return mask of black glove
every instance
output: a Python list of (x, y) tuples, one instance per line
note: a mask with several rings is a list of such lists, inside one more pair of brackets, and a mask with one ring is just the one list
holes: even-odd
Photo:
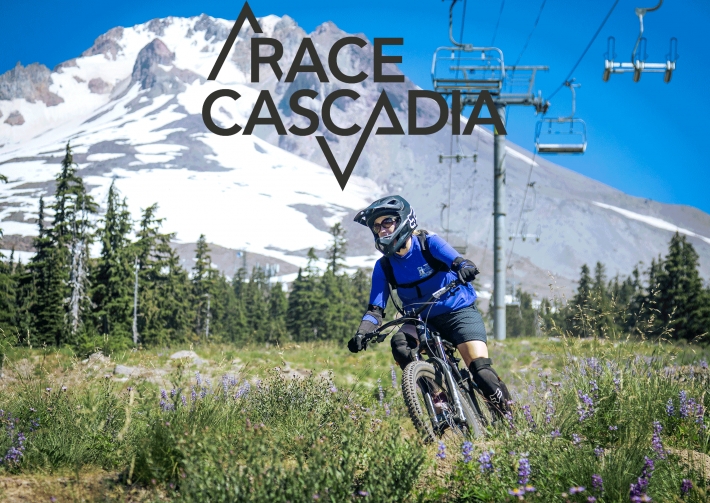
[(472, 261), (459, 257), (455, 259), (452, 265), (452, 270), (456, 272), (460, 281), (463, 283), (473, 282), (475, 278), (480, 272), (476, 265)]
[(348, 347), (351, 352), (356, 353), (366, 348), (365, 335), (372, 333), (382, 324), (382, 318), (384, 314), (383, 309), (378, 306), (369, 305), (368, 310), (363, 317), (363, 318), (355, 336), (348, 342)]

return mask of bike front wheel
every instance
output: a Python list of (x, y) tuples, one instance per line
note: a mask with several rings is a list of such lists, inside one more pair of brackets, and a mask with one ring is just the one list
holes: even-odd
[(426, 361), (413, 361), (403, 371), (402, 386), (403, 396), (410, 417), (415, 427), (422, 435), (425, 441), (430, 442), (435, 441), (443, 436), (446, 431), (450, 431), (456, 435), (478, 437), (483, 434), (483, 430), (478, 420), (476, 413), (462, 390), (457, 390), (464, 417), (463, 419), (456, 416), (453, 393), (450, 389), (444, 375), (430, 363)]

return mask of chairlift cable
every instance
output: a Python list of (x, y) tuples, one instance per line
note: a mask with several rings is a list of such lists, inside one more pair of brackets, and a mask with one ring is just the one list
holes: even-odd
[(537, 17), (531, 30), (524, 45), (513, 66), (515, 68), (518, 64), (529, 43), (534, 32), (537, 26), (544, 8), (547, 0), (543, 0), (538, 13)]
[(497, 33), (505, 3), (505, 0), (502, 0), (501, 6), (498, 17), (496, 25), (494, 31), (491, 43), (488, 45), (493, 46), (494, 46), (494, 44)]
[(512, 243), (509, 255), (507, 262), (506, 267), (509, 267), (518, 233), (518, 231), (522, 217), (523, 212), (528, 191), (530, 187), (530, 182), (535, 163), (536, 152), (534, 151), (525, 188), (524, 195), (518, 219), (516, 224), (515, 233), (513, 236)]
[(592, 45), (619, 2), (619, 0), (615, 0), (614, 4), (612, 6), (600, 25), (590, 41), (573, 67), (567, 76), (559, 86), (547, 99), (549, 102), (565, 85), (565, 83), (569, 81), (572, 75)]

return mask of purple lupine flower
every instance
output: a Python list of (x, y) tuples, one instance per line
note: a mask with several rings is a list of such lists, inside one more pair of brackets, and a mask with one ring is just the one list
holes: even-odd
[(658, 421), (653, 421), (654, 432), (652, 438), (652, 448), (657, 454), (659, 459), (666, 459), (666, 452), (663, 446), (661, 437), (660, 433), (662, 430), (662, 424)]
[(243, 385), (240, 387), (235, 395), (235, 399), (238, 399), (242, 397), (247, 394), (250, 390), (250, 383), (246, 380)]
[(545, 420), (545, 424), (549, 424), (550, 423), (555, 412), (555, 408), (553, 402), (549, 399), (546, 403)]
[(556, 429), (552, 431), (551, 434), (550, 433), (552, 439), (553, 439), (557, 438), (561, 436), (559, 429)]
[(597, 458), (598, 458), (602, 457), (604, 453), (604, 449), (600, 447), (597, 447), (594, 449), (594, 453)]
[(592, 488), (597, 491), (602, 492), (603, 490), (603, 480), (600, 474), (593, 474), (592, 477)]
[(209, 389), (210, 387), (211, 389), (212, 383), (211, 385), (211, 380), (207, 378), (205, 378), (205, 387)]
[(696, 418), (696, 423), (701, 424), (701, 428), (705, 428), (704, 422), (705, 406), (701, 403), (697, 403), (696, 406), (695, 414)]
[(531, 413), (530, 406), (528, 405), (524, 405), (523, 408), (524, 415), (529, 425), (532, 430), (536, 429), (536, 425), (533, 418)]
[(582, 393), (582, 391), (578, 390), (577, 394), (582, 403), (583, 404), (578, 405), (577, 410), (579, 417), (579, 421), (581, 422), (590, 417), (594, 414), (593, 400), (586, 394)]
[(683, 496), (685, 495), (692, 489), (693, 485), (690, 479), (684, 479), (682, 480), (681, 489), (681, 493)]
[(492, 458), (493, 451), (485, 451), (478, 457), (479, 467), (481, 472), (484, 473), (488, 471), (493, 471)]
[(235, 387), (238, 383), (238, 379), (234, 376), (230, 376), (229, 379), (229, 383), (230, 387)]
[(357, 493), (358, 496), (360, 496), (364, 497), (369, 496), (369, 492), (363, 490), (359, 490)]
[(473, 446), (472, 442), (468, 441), (467, 441), (463, 443), (462, 448), (462, 454), (464, 459), (464, 463), (468, 463), (472, 461), (473, 450)]
[(618, 426), (616, 425), (611, 425), (608, 427), (609, 431), (616, 431), (618, 430)]
[(383, 407), (384, 407), (385, 412), (386, 416), (389, 416), (391, 413), (391, 411), (388, 403), (384, 403)]
[(674, 415), (675, 409), (673, 404), (673, 400), (669, 398), (669, 399), (666, 405), (666, 412), (668, 417), (672, 417)]
[(577, 446), (581, 443), (582, 439), (581, 438), (578, 434), (574, 433), (575, 434), (572, 434), (573, 443), (576, 447)]
[(194, 387), (191, 387), (191, 401), (194, 403), (196, 400), (197, 396), (196, 391)]
[(572, 486), (574, 487), (570, 487), (569, 491), (568, 491), (570, 495), (578, 494), (583, 492), (587, 489), (583, 486)]
[(161, 389), (160, 394), (162, 400), (167, 400), (167, 393), (165, 389)]
[(586, 501), (589, 503), (596, 503), (597, 499), (596, 497), (592, 496), (588, 496)]
[(199, 388), (202, 384), (202, 379), (199, 371), (196, 371), (195, 373), (196, 383)]
[(590, 380), (590, 392), (594, 393), (597, 392), (599, 388), (598, 389), (597, 381), (595, 380)]
[(187, 405), (187, 400), (185, 396), (183, 395), (181, 395), (181, 397), (182, 405), (185, 406)]
[(702, 360), (699, 362), (699, 366), (704, 369), (708, 369), (708, 362), (706, 360)]
[(679, 394), (679, 399), (680, 403), (679, 408), (680, 415), (683, 419), (684, 418), (688, 416), (688, 408), (687, 395), (686, 393), (683, 389)]
[(223, 392), (225, 396), (228, 394), (229, 384), (229, 378), (226, 374), (222, 376), (222, 384)]
[(381, 379), (378, 378), (377, 382), (378, 388), (378, 398), (380, 406), (382, 406), (384, 398), (384, 392), (381, 383)]
[(200, 398), (203, 399), (206, 397), (207, 393), (207, 392), (206, 388), (203, 388), (200, 393)]
[(618, 376), (613, 379), (613, 383), (615, 388), (615, 392), (616, 390), (617, 394), (620, 390), (621, 385), (621, 381), (619, 377)]
[(514, 420), (514, 419), (511, 412), (509, 411), (505, 413), (504, 416), (508, 422), (510, 428), (514, 430), (515, 429)]
[(330, 393), (337, 393), (338, 390), (336, 386), (334, 385), (332, 385), (329, 389)]
[(442, 460), (446, 458), (446, 447), (444, 443), (445, 442), (439, 442), (438, 449), (438, 453), (437, 451), (436, 457)]
[(391, 376), (392, 388), (395, 389), (397, 388), (397, 377), (394, 365), (391, 365)]
[(525, 456), (519, 460), (518, 475), (518, 482), (520, 485), (524, 485), (528, 484), (530, 475), (531, 473), (529, 461)]
[(173, 388), (172, 390), (171, 388), (171, 397), (175, 397), (177, 393), (177, 389)]

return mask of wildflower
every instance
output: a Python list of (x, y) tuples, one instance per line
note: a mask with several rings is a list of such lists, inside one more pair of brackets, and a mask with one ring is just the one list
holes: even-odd
[(318, 493), (314, 493), (312, 497), (313, 500), (319, 500), (320, 498), (319, 494)]
[(167, 400), (167, 393), (165, 389), (161, 389), (160, 395), (163, 400)]
[(686, 393), (683, 389), (679, 394), (679, 399), (680, 403), (679, 408), (680, 415), (683, 419), (684, 418), (688, 416), (688, 406), (687, 395)]
[(235, 399), (236, 399), (240, 398), (248, 393), (251, 387), (249, 382), (245, 380), (245, 383), (240, 387), (235, 395)]
[(523, 500), (525, 492), (524, 488), (516, 488), (514, 489), (509, 489), (508, 492), (511, 495), (516, 497), (520, 500)]
[(666, 452), (663, 447), (660, 433), (662, 429), (662, 426), (659, 421), (653, 421), (654, 432), (652, 438), (652, 448), (657, 454), (659, 459), (666, 459)]
[(196, 371), (195, 373), (196, 383), (199, 388), (202, 384), (202, 379), (199, 371)]
[(524, 488), (525, 492), (535, 492), (536, 490), (537, 489), (533, 486), (528, 484), (527, 486), (526, 484)]
[(391, 412), (390, 409), (389, 404), (385, 403), (384, 404), (383, 406), (385, 411), (386, 416), (389, 416)]
[(576, 447), (577, 446), (581, 443), (581, 437), (577, 434), (576, 433), (572, 435), (573, 443)]
[(360, 496), (364, 497), (369, 496), (369, 492), (363, 490), (359, 490), (357, 493), (358, 496)]
[(529, 477), (531, 473), (529, 461), (525, 456), (519, 460), (518, 475), (518, 483), (521, 485), (526, 485), (529, 481)]
[[(34, 412), (37, 410), (31, 407), (28, 409), (32, 412)], [(2, 411), (0, 411), (0, 417), (2, 417), (3, 413), (2, 415)]]
[(569, 494), (572, 495), (584, 492), (586, 489), (585, 487), (581, 486), (574, 486), (569, 489)]
[(581, 422), (590, 417), (594, 414), (593, 400), (586, 394), (582, 393), (582, 391), (578, 389), (578, 396), (582, 403), (578, 405), (577, 410), (579, 417), (579, 421)]
[(464, 459), (464, 463), (468, 463), (472, 461), (473, 448), (473, 444), (469, 441), (467, 441), (463, 443), (462, 448), (462, 454)]
[(597, 491), (602, 492), (603, 490), (603, 480), (600, 474), (593, 474), (592, 477), (592, 488)]
[(330, 387), (329, 390), (332, 393), (336, 393), (338, 390), (336, 386), (334, 385)]
[(207, 394), (207, 390), (204, 388), (203, 388), (200, 393), (200, 398), (203, 399), (205, 398)]
[(194, 403), (196, 400), (197, 396), (196, 391), (194, 387), (192, 387), (191, 390), (191, 401)]
[(618, 426), (616, 425), (610, 425), (608, 429), (610, 430), (608, 431), (616, 431), (618, 430)]
[(227, 395), (229, 387), (229, 378), (225, 373), (222, 378), (222, 386), (224, 395)]
[(378, 378), (377, 382), (378, 388), (378, 398), (380, 405), (381, 406), (382, 406), (384, 398), (384, 392), (381, 383), (381, 379)]
[(67, 391), (67, 387), (66, 386), (62, 386), (61, 389), (62, 392), (66, 392)]
[(442, 460), (446, 458), (446, 452), (445, 454), (446, 448), (444, 442), (439, 442), (438, 449), (438, 453), (437, 451), (436, 457)]
[(186, 406), (187, 404), (187, 400), (185, 396), (183, 395), (181, 395), (181, 401), (183, 406)]
[(507, 412), (506, 412), (504, 416), (507, 420), (510, 428), (513, 429), (515, 429), (514, 420), (511, 412), (509, 411)]
[(524, 405), (523, 408), (524, 415), (531, 429), (534, 430), (536, 427), (536, 425), (533, 418), (531, 413), (530, 406), (528, 405)]
[(551, 434), (550, 434), (553, 439), (557, 438), (561, 436), (559, 429), (556, 429), (552, 431)]
[(604, 449), (600, 447), (597, 447), (594, 449), (594, 453), (597, 458), (598, 458), (602, 457), (604, 453)]
[(546, 403), (545, 419), (545, 423), (548, 424), (550, 423), (555, 412), (554, 403), (550, 400), (549, 399)]
[(50, 392), (52, 391), (52, 388), (49, 387), (44, 390), (49, 393)]
[(613, 379), (613, 383), (615, 388), (615, 391), (618, 393), (620, 391), (621, 381), (618, 377), (618, 376)]
[(175, 397), (177, 393), (177, 389), (173, 388), (172, 390), (171, 388), (171, 397)]
[(493, 471), (492, 458), (492, 451), (485, 451), (478, 457), (479, 467), (482, 473), (484, 473), (487, 471)]
[(699, 366), (704, 369), (706, 369), (708, 368), (708, 364), (706, 360), (702, 360), (699, 362)]
[(597, 501), (596, 497), (592, 496), (588, 496), (587, 498), (587, 502), (590, 503), (595, 503)]
[(688, 479), (684, 479), (682, 480), (681, 489), (681, 495), (685, 495), (691, 490), (693, 486), (692, 482)]
[(394, 365), (391, 365), (391, 376), (392, 388), (395, 389), (397, 388), (397, 377)]
[(596, 380), (590, 380), (590, 391), (593, 392), (593, 393), (598, 391), (598, 386)]
[(669, 399), (666, 405), (666, 412), (668, 417), (672, 417), (673, 416), (675, 411), (672, 399)]

